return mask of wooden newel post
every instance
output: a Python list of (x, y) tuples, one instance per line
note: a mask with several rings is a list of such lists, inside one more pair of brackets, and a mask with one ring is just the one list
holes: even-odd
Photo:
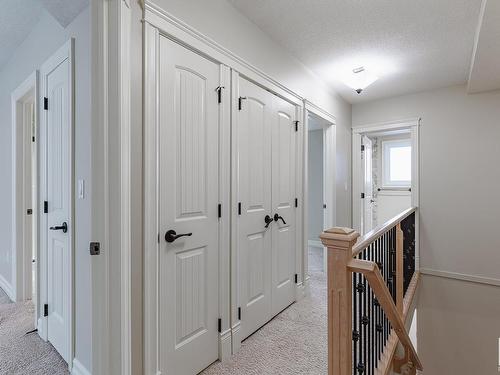
[(352, 375), (352, 274), (347, 268), (347, 264), (352, 258), (352, 249), (360, 234), (349, 228), (336, 227), (325, 231), (319, 236), (324, 246), (328, 248), (327, 254), (327, 272), (328, 314), (328, 375)]

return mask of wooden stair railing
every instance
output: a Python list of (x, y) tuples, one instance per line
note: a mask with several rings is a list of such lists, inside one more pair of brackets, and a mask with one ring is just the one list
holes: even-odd
[[(385, 375), (392, 371), (401, 373), (403, 366), (409, 369), (411, 374), (415, 374), (415, 368), (422, 370), (422, 364), (405, 328), (405, 321), (419, 281), (419, 273), (415, 269), (415, 218), (416, 208), (410, 208), (360, 238), (358, 233), (352, 229), (336, 227), (326, 231), (320, 235), (323, 245), (328, 248), (327, 257), (328, 272), (327, 276), (328, 310), (328, 375), (359, 375), (364, 374)], [(395, 358), (396, 347), (399, 341), (402, 345), (405, 353), (404, 358)]]
[(413, 362), (419, 370), (423, 369), (422, 365), (416, 351), (406, 330), (402, 314), (398, 311), (384, 280), (376, 263), (369, 261), (354, 259), (348, 263), (348, 269), (352, 272), (356, 272), (361, 273), (365, 276), (373, 290), (385, 314), (388, 318), (392, 326), (403, 346), (409, 350)]

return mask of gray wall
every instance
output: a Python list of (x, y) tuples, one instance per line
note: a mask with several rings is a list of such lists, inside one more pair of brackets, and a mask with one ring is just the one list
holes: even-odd
[(480, 94), (466, 95), (466, 86), (456, 86), (448, 88), (353, 105), (353, 125), (358, 125), (417, 117), (422, 117), (420, 132), (420, 237), (421, 267), (436, 270), (496, 279), (500, 279), (500, 251), (500, 238), (497, 234), (498, 230), (500, 205), (496, 198), (500, 181), (498, 142), (500, 138), (500, 91)]
[(323, 130), (315, 130), (313, 131), (309, 131), (308, 148), (309, 148), (308, 155), (308, 202), (309, 206), (308, 210), (309, 224), (309, 240), (319, 241), (319, 236), (323, 229), (323, 199), (324, 195), (323, 188)]
[(0, 247), (0, 275), (11, 281), (12, 244), (11, 199), (11, 165), (12, 161), (11, 128), (11, 103), (10, 94), (16, 88), (35, 70), (39, 68), (47, 59), (71, 37), (75, 38), (75, 180), (84, 179), (86, 183), (86, 197), (82, 200), (76, 200), (75, 209), (75, 288), (75, 305), (76, 317), (75, 334), (76, 342), (75, 355), (82, 364), (90, 369), (91, 361), (91, 318), (90, 261), (88, 246), (90, 239), (90, 81), (90, 15), (88, 7), (66, 28), (63, 28), (45, 11), (34, 29), (17, 49), (0, 73), (0, 127), (1, 131), (0, 144), (0, 175), (5, 177), (0, 180), (0, 237), (2, 241)]

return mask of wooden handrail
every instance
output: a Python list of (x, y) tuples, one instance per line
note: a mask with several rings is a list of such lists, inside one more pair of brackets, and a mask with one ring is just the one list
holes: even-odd
[(417, 369), (421, 370), (423, 369), (422, 364), (407, 332), (402, 317), (397, 308), (388, 289), (376, 263), (369, 261), (356, 259), (352, 259), (347, 266), (351, 272), (357, 272), (363, 274), (371, 287), (387, 317), (391, 324), (399, 339), (405, 348), (409, 349), (411, 357)]
[(394, 227), (399, 223), (416, 211), (417, 207), (411, 207), (371, 231), (360, 237), (355, 245), (352, 250), (352, 257), (354, 257), (360, 253), (364, 249), (376, 240)]

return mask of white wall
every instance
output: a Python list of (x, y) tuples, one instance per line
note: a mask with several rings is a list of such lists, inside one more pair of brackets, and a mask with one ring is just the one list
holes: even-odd
[(411, 192), (393, 191), (382, 191), (377, 193), (377, 220), (376, 225), (378, 226), (383, 224), (392, 218), (405, 210), (411, 206)]
[(350, 148), (351, 106), (327, 87), (301, 63), (292, 57), (279, 45), (274, 42), (254, 24), (240, 13), (225, 0), (152, 0), (159, 6), (168, 12), (214, 40), (234, 53), (260, 69), (288, 88), (334, 115), (337, 119), (337, 214), (337, 222), (341, 225), (350, 225), (351, 221), (350, 174)]
[(319, 130), (309, 131), (308, 148), (308, 174), (307, 178), (308, 184), (308, 219), (309, 240), (319, 241), (319, 236), (323, 229), (323, 215), (324, 217), (323, 200), (324, 195), (323, 188), (323, 160), (324, 156), (323, 141), (323, 129)]
[(353, 125), (358, 125), (417, 117), (422, 117), (420, 132), (420, 261), (423, 268), (496, 279), (500, 279), (500, 238), (498, 232), (500, 205), (497, 198), (500, 176), (498, 145), (500, 138), (500, 91), (467, 96), (465, 86), (456, 86), (448, 88), (353, 105)]
[(48, 13), (44, 12), (39, 22), (25, 40), (16, 50), (9, 61), (0, 72), (0, 173), (3, 177), (0, 181), (0, 235), (2, 239), (0, 247), (0, 275), (11, 281), (12, 256), (11, 189), (11, 165), (12, 161), (11, 128), (11, 103), (10, 94), (21, 83), (48, 58), (71, 37), (75, 38), (75, 150), (75, 179), (84, 179), (86, 183), (86, 196), (84, 200), (76, 200), (75, 211), (75, 298), (76, 321), (75, 330), (75, 355), (84, 366), (91, 369), (91, 318), (90, 259), (88, 249), (90, 238), (90, 109), (90, 21), (89, 11), (87, 7), (65, 30)]

